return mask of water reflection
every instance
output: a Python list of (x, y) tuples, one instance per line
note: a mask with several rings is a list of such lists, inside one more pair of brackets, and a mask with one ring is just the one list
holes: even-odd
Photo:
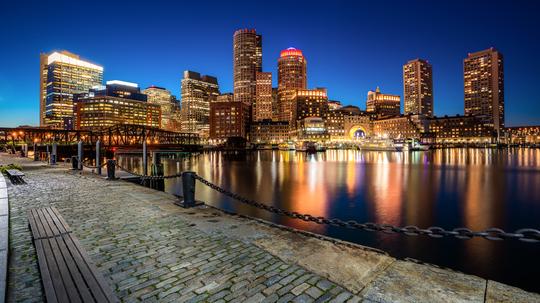
[[(386, 223), (403, 226), (414, 225), (421, 227), (440, 226), (449, 229), (463, 226), (475, 230), (497, 227), (512, 231), (523, 227), (539, 228), (540, 208), (540, 191), (536, 189), (540, 182), (540, 149), (493, 150), (489, 149), (446, 149), (427, 152), (394, 153), (390, 152), (364, 152), (348, 150), (335, 150), (309, 155), (301, 152), (265, 151), (242, 153), (211, 152), (195, 157), (170, 159), (162, 158), (166, 175), (185, 170), (192, 170), (209, 180), (243, 196), (292, 211), (314, 215), (366, 222)], [(451, 239), (435, 239), (346, 230), (283, 217), (234, 202), (203, 186), (197, 185), (197, 198), (221, 208), (295, 227), (383, 249), (398, 257), (412, 257), (540, 292), (540, 287), (532, 282), (540, 272), (540, 265), (535, 256), (540, 252), (539, 245), (511, 242), (495, 243), (480, 239), (466, 241)], [(120, 156), (120, 164), (141, 170), (139, 157)], [(181, 194), (180, 180), (166, 180), (165, 191)], [(530, 273), (522, 274), (526, 268)]]

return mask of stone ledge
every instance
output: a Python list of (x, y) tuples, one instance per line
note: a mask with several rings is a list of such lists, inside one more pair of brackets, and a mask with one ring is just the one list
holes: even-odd
[(9, 244), (9, 208), (7, 188), (7, 184), (3, 175), (0, 173), (0, 302), (4, 302), (6, 297), (7, 283), (8, 246)]

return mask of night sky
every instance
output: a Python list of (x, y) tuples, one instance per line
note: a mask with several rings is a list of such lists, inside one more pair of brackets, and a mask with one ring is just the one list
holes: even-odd
[(232, 35), (237, 28), (255, 28), (263, 37), (263, 70), (273, 72), (275, 85), (277, 78), (276, 70), (279, 51), (288, 47), (295, 47), (302, 50), (308, 61), (308, 87), (327, 87), (330, 98), (365, 108), (366, 92), (380, 85), (382, 92), (402, 95), (402, 64), (420, 56), (433, 64), (435, 109), (436, 116), (463, 114), (463, 87), (462, 62), (468, 53), (495, 46), (505, 57), (506, 122), (508, 126), (540, 124), (540, 17), (540, 1), (305, 1), (204, 1), (150, 1), (146, 2), (46, 1), (2, 0), (0, 6), (0, 126), (38, 125), (39, 91), (39, 53), (65, 49), (104, 67), (104, 80), (116, 79), (137, 82), (144, 88), (150, 85), (164, 86), (179, 97), (182, 72), (187, 69), (218, 77), (221, 92), (232, 92)]

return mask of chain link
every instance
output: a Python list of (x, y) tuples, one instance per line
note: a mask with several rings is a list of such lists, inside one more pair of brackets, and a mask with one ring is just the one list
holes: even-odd
[(85, 163), (84, 161), (81, 161), (82, 166), (89, 169), (97, 169), (98, 167), (102, 167), (106, 166), (106, 162), (105, 162), (98, 166), (94, 166), (86, 164)]
[(481, 231), (473, 231), (467, 228), (455, 228), (451, 230), (446, 230), (441, 227), (434, 226), (424, 229), (411, 225), (403, 227), (395, 226), (388, 224), (380, 224), (369, 222), (363, 224), (353, 220), (345, 221), (335, 218), (316, 217), (309, 214), (303, 214), (293, 211), (289, 211), (249, 199), (222, 188), (214, 184), (198, 175), (194, 175), (194, 178), (210, 188), (231, 198), (245, 204), (277, 214), (313, 223), (370, 231), (377, 231), (389, 234), (399, 233), (411, 236), (425, 235), (434, 238), (451, 237), (468, 240), (476, 237), (480, 237), (489, 240), (498, 241), (508, 239), (517, 239), (524, 242), (536, 243), (540, 242), (540, 230), (527, 228), (518, 230), (514, 233), (510, 233), (498, 228), (491, 228)]

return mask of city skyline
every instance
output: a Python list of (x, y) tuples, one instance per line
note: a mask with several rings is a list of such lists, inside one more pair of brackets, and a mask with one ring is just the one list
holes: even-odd
[[(381, 46), (365, 43), (371, 47), (357, 48), (358, 56), (350, 58), (353, 73), (340, 72), (340, 68), (347, 71), (341, 64), (334, 65), (337, 57), (345, 56), (350, 52), (349, 47), (355, 49), (358, 42), (341, 40), (341, 46), (333, 54), (327, 51), (338, 46), (318, 45), (322, 50), (318, 50), (316, 33), (324, 32), (328, 33), (329, 29), (312, 29), (305, 35), (299, 34), (300, 28), (282, 29), (269, 29), (269, 20), (263, 18), (258, 22), (249, 17), (248, 22), (215, 30), (212, 52), (202, 49), (197, 59), (197, 51), (190, 46), (183, 52), (171, 55), (172, 49), (165, 47), (155, 48), (155, 52), (166, 52), (164, 57), (182, 61), (189, 60), (192, 65), (171, 63), (157, 72), (148, 63), (149, 58), (144, 57), (136, 50), (141, 61), (128, 65), (123, 57), (119, 57), (122, 49), (101, 50), (83, 49), (70, 39), (62, 45), (58, 37), (52, 37), (51, 42), (38, 40), (39, 46), (29, 47), (33, 51), (40, 48), (31, 58), (24, 58), (24, 64), (20, 64), (20, 68), (8, 69), (15, 76), (7, 79), (7, 73), (0, 71), (0, 111), (7, 114), (3, 119), (8, 127), (26, 124), (38, 125), (39, 121), (39, 89), (36, 85), (39, 68), (39, 52), (65, 49), (81, 55), (82, 59), (104, 66), (104, 80), (120, 79), (140, 83), (142, 88), (154, 85), (166, 88), (179, 97), (180, 80), (184, 70), (192, 70), (218, 77), (221, 93), (232, 92), (232, 52), (230, 44), (230, 36), (237, 28), (254, 27), (263, 37), (263, 71), (272, 73), (273, 87), (277, 86), (277, 61), (280, 51), (289, 47), (301, 49), (309, 62), (308, 88), (327, 87), (329, 99), (340, 100), (344, 106), (350, 104), (365, 109), (365, 96), (368, 90), (374, 90), (377, 85), (385, 92), (403, 97), (402, 66), (411, 59), (420, 58), (428, 60), (433, 65), (434, 107), (436, 116), (463, 114), (463, 60), (471, 53), (494, 46), (505, 55), (505, 92), (506, 120), (508, 126), (534, 124), (539, 124), (540, 110), (535, 104), (531, 89), (538, 75), (528, 72), (515, 72), (523, 68), (533, 70), (538, 63), (534, 58), (515, 56), (516, 49), (508, 47), (508, 37), (511, 31), (522, 28), (517, 25), (499, 35), (505, 39), (494, 39), (489, 43), (480, 38), (468, 44), (466, 38), (458, 48), (449, 41), (444, 45), (449, 49), (439, 54), (433, 50), (415, 50), (413, 43), (407, 44), (403, 51), (398, 48), (384, 60), (377, 62), (377, 67), (360, 64), (362, 60), (380, 57), (377, 51)], [(5, 62), (14, 49), (3, 49), (8, 56), (2, 56), (3, 66), (13, 67), (13, 60)], [(538, 32), (529, 30), (530, 52), (538, 47), (533, 41)], [(325, 37), (329, 40), (338, 40), (343, 34), (334, 37), (330, 34)], [(27, 81), (14, 81), (25, 72)], [(510, 16), (518, 13), (510, 8), (505, 14)], [(163, 65), (163, 61), (155, 55), (150, 57)], [(208, 66), (218, 59), (220, 63), (214, 68)], [(431, 7), (433, 13), (437, 14), (440, 8)], [(104, 32), (104, 37), (110, 39), (111, 33)], [(538, 22), (529, 18), (523, 23)], [(15, 46), (21, 47), (19, 41), (13, 40)], [(204, 56), (209, 53), (217, 55), (212, 58)], [(528, 66), (524, 68), (523, 63), (528, 58)], [(344, 27), (343, 31), (348, 32), (349, 28)], [(454, 81), (444, 81), (450, 77)], [(22, 87), (18, 91), (12, 87)], [(332, 14), (333, 5), (328, 11)], [(397, 14), (390, 10), (389, 15)], [(527, 10), (521, 9), (523, 15)], [(349, 5), (339, 2), (343, 6)], [(13, 99), (20, 100), (14, 103)]]

